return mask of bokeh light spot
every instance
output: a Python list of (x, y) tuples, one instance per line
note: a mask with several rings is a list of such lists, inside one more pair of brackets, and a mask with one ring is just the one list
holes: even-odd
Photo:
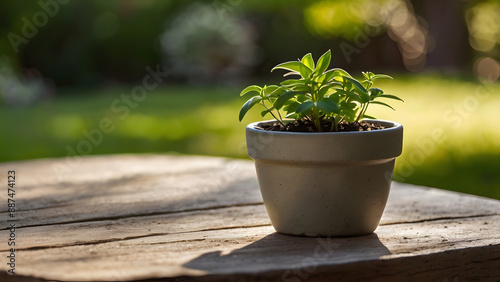
[(500, 43), (500, 4), (493, 2), (488, 2), (484, 3), (480, 3), (467, 11), (466, 16), (467, 26), (469, 30), (469, 41), (471, 45), (475, 50), (483, 52), (489, 52), (494, 48), (496, 44)]
[(477, 78), (481, 78), (491, 83), (495, 82), (500, 76), (500, 65), (495, 59), (488, 57), (484, 58), (481, 58), (476, 61), (474, 65), (474, 74)]

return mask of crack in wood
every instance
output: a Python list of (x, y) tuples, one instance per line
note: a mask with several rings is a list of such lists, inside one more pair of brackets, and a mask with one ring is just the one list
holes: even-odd
[[(204, 238), (200, 238), (196, 239), (182, 240), (180, 240), (168, 242), (168, 244), (177, 243), (195, 242), (203, 241), (207, 240)], [(146, 245), (162, 245), (166, 243), (164, 242), (158, 242), (156, 243), (150, 243)]]
[(272, 224), (268, 223), (270, 224), (261, 224), (249, 225), (231, 226), (224, 227), (210, 228), (193, 231), (196, 232), (212, 231), (223, 230), (232, 229), (236, 229), (241, 228), (239, 229), (248, 228), (263, 227), (268, 226), (272, 226)]
[(446, 220), (466, 219), (471, 218), (487, 217), (500, 215), (500, 213), (491, 213), (493, 214), (488, 214), (470, 215), (466, 216), (446, 217), (439, 217), (428, 219), (417, 220), (411, 221), (394, 222), (382, 223), (378, 225), (385, 225), (406, 224), (421, 223), (437, 221)]
[[(102, 221), (124, 219), (129, 218), (154, 216), (193, 212), (202, 211), (215, 210), (234, 207), (239, 207), (252, 206), (263, 205), (263, 202), (255, 202), (253, 203), (241, 203), (225, 205), (214, 206), (202, 208), (197, 208), (181, 210), (172, 211), (154, 212), (138, 214), (131, 214), (115, 216), (103, 217), (85, 219), (69, 221), (64, 221), (41, 224), (27, 225), (16, 227), (17, 229), (33, 227), (37, 227), (58, 225), (80, 223), (97, 222)], [(7, 230), (10, 228), (0, 228), (0, 230)]]
[[(160, 233), (153, 233), (144, 235), (124, 237), (125, 238), (116, 238), (104, 240), (98, 240), (86, 242), (73, 242), (70, 244), (63, 244), (48, 246), (42, 246), (22, 248), (17, 248), (16, 250), (30, 251), (50, 249), (79, 246), (92, 245), (96, 245), (115, 242), (132, 240), (142, 238), (162, 236), (173, 235), (202, 232), (222, 230), (249, 228), (254, 228), (268, 226), (272, 224), (255, 224), (257, 225), (239, 226), (230, 226), (215, 228), (206, 229), (191, 231), (184, 232)], [(174, 241), (166, 242), (150, 243), (146, 245), (169, 244), (183, 242), (189, 242), (202, 241), (206, 239), (190, 239), (188, 240)]]

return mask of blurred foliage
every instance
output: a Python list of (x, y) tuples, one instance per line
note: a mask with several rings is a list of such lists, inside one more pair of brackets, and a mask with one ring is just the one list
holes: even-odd
[[(248, 122), (263, 119), (258, 112), (250, 113), (240, 124), (237, 118), (239, 109), (245, 98), (237, 95), (242, 87), (170, 86), (153, 90), (123, 121), (111, 108), (112, 102), (131, 89), (123, 88), (102, 89), (97, 91), (72, 90), (59, 99), (41, 102), (30, 107), (0, 107), (0, 125), (5, 132), (9, 132), (8, 138), (0, 138), (0, 161), (50, 157), (64, 157), (76, 150), (81, 142), (89, 139), (84, 133), (98, 128), (102, 119), (109, 118), (115, 127), (114, 131), (104, 135), (101, 143), (91, 147), (91, 154), (144, 153), (170, 153), (197, 154), (247, 158), (244, 134), (244, 128)], [(381, 118), (401, 122), (405, 128), (403, 153), (396, 161), (395, 180), (465, 192), (500, 199), (500, 179), (497, 174), (500, 169), (500, 132), (487, 121), (498, 121), (497, 107), (500, 103), (500, 86), (487, 86), (462, 78), (429, 75), (408, 77), (396, 76), (394, 80), (379, 83), (387, 92), (400, 95), (405, 101), (393, 112), (373, 104), (371, 111)], [(442, 130), (437, 140), (435, 130)]]
[[(427, 17), (426, 11), (440, 9), (439, 3), (430, 1), (378, 0), (326, 0), (316, 1), (284, 0), (270, 1), (216, 0), (156, 1), (148, 0), (72, 1), (54, 6), (57, 0), (28, 1), (5, 0), (0, 2), (1, 18), (0, 33), (6, 35), (0, 38), (0, 53), (9, 60), (15, 71), (21, 73), (28, 69), (34, 69), (57, 86), (83, 86), (133, 83), (140, 80), (145, 66), (165, 62), (167, 68), (194, 83), (191, 73), (202, 73), (201, 82), (208, 83), (260, 76), (277, 63), (307, 52), (320, 53), (331, 48), (334, 53), (345, 53), (335, 63), (339, 66), (359, 70), (363, 68), (391, 68), (399, 72), (410, 66), (415, 50), (421, 53), (417, 65), (424, 63), (421, 57), (432, 50), (432, 43), (446, 42), (447, 38), (438, 34), (422, 43), (422, 36), (429, 36), (426, 30), (415, 32), (414, 27), (431, 30), (449, 15), (444, 14), (437, 18)], [(454, 58), (456, 66), (468, 66), (462, 70), (470, 73), (473, 63), (468, 56), (462, 56), (460, 50), (466, 48), (469, 55), (473, 52), (499, 60), (498, 32), (499, 0), (468, 1), (466, 5), (448, 1), (447, 5), (457, 6), (454, 13), (463, 13), (458, 17), (467, 22), (471, 46), (459, 46), (439, 52), (451, 53), (459, 52)], [(409, 16), (401, 13), (390, 14), (403, 6), (408, 6)], [(453, 32), (462, 25), (455, 24)], [(398, 32), (397, 26), (404, 27)]]
[[(55, 82), (57, 86), (72, 85), (89, 85), (106, 82), (121, 82), (136, 81), (142, 78), (142, 72), (145, 66), (158, 63), (161, 59), (161, 52), (158, 37), (163, 30), (166, 16), (179, 6), (179, 1), (71, 1), (67, 4), (57, 6), (57, 11), (44, 26), (36, 27), (36, 14), (45, 11), (38, 1), (21, 2), (17, 1), (1, 1), (0, 8), (3, 12), (2, 18), (5, 22), (1, 27), (2, 35), (11, 33), (25, 37), (26, 22), (33, 24), (38, 32), (25, 43), (18, 44), (20, 54), (16, 54), (7, 35), (0, 40), (0, 49), (18, 66), (38, 68), (42, 74)], [(49, 0), (44, 2), (58, 3)]]
[(175, 75), (187, 78), (191, 83), (230, 83), (245, 75), (251, 67), (257, 63), (255, 39), (256, 35), (254, 30), (250, 24), (239, 17), (234, 12), (229, 13), (224, 10), (216, 10), (210, 5), (196, 2), (184, 8), (173, 20), (168, 26), (166, 31), (161, 36), (162, 48), (166, 57), (166, 68)]
[[(331, 1), (318, 1), (307, 7), (304, 13), (306, 25), (312, 34), (322, 37), (330, 38), (339, 36), (352, 41), (359, 34), (359, 30), (364, 31), (366, 26), (378, 27), (382, 25), (384, 21), (381, 17), (381, 9), (384, 3), (390, 2), (386, 0), (373, 1), (365, 0), (353, 1), (349, 0)], [(375, 36), (383, 29), (370, 29), (370, 36)]]

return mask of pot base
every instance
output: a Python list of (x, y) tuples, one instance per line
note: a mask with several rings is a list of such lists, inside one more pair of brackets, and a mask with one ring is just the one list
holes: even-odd
[(338, 237), (367, 235), (372, 233), (377, 227), (386, 204), (389, 193), (394, 160), (387, 160), (383, 162), (336, 164), (327, 164), (315, 165), (274, 163), (257, 161), (256, 165), (259, 184), (267, 211), (273, 225), (277, 232), (291, 235), (304, 236)]
[(309, 233), (297, 234), (287, 233), (281, 232), (276, 230), (277, 233), (288, 236), (300, 237), (317, 238), (342, 238), (355, 237), (366, 236), (374, 233), (375, 232), (365, 233), (356, 234), (342, 235), (320, 234), (307, 234)]

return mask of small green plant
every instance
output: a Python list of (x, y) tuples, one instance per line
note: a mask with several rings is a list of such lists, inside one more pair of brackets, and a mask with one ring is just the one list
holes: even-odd
[(294, 120), (304, 119), (312, 123), (314, 132), (331, 131), (338, 131), (338, 126), (342, 121), (351, 122), (358, 122), (364, 118), (372, 119), (375, 118), (366, 114), (369, 104), (378, 104), (394, 109), (389, 105), (377, 99), (382, 98), (404, 101), (399, 97), (385, 93), (380, 89), (373, 86), (375, 80), (385, 78), (393, 79), (389, 76), (382, 74), (374, 74), (370, 72), (363, 72), (363, 80), (359, 81), (344, 70), (339, 68), (328, 69), (331, 59), (331, 51), (329, 50), (314, 63), (311, 53), (306, 54), (301, 60), (282, 63), (276, 66), (270, 71), (281, 69), (290, 71), (283, 76), (298, 75), (300, 79), (288, 79), (283, 81), (278, 85), (267, 85), (263, 86), (253, 85), (247, 87), (239, 94), (242, 96), (251, 93), (257, 94), (248, 99), (241, 109), (239, 115), (240, 122), (248, 111), (257, 104), (263, 105), (264, 109), (260, 115), (264, 116), (270, 114), (280, 123), (284, 126), (283, 114), (287, 118)]

